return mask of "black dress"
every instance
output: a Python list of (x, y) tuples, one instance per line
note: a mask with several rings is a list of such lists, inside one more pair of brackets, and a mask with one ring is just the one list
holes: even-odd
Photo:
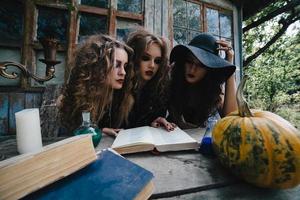
[(127, 128), (131, 128), (143, 126), (150, 126), (153, 121), (158, 117), (166, 117), (168, 99), (167, 90), (165, 89), (164, 91), (160, 91), (160, 94), (156, 94), (152, 86), (146, 84), (142, 89), (134, 93), (134, 97), (135, 101), (133, 108), (129, 115), (129, 122), (126, 127)]

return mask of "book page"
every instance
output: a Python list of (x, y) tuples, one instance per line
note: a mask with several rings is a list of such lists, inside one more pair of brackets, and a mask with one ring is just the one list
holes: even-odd
[(153, 139), (155, 141), (155, 145), (159, 151), (178, 150), (190, 149), (197, 148), (198, 145), (197, 141), (190, 136), (179, 128), (178, 127), (174, 130), (169, 132), (161, 128), (154, 128), (150, 127)]
[(151, 127), (145, 126), (144, 127), (140, 127), (136, 128), (128, 129), (120, 131), (113, 143), (112, 146), (112, 148), (116, 148), (130, 146), (144, 144), (153, 144), (153, 139), (151, 135), (150, 128)]

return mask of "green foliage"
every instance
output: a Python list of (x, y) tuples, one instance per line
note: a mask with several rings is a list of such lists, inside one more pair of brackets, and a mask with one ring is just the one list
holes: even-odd
[(255, 15), (251, 17), (246, 21), (245, 22), (246, 26), (247, 25), (266, 15), (266, 13), (268, 13), (272, 12), (277, 9), (282, 7), (287, 4), (287, 1), (285, 0), (276, 0), (267, 7), (261, 11), (259, 12)]
[[(246, 95), (251, 108), (254, 108), (266, 110), (276, 113), (289, 121), (295, 126), (299, 128), (300, 124), (300, 28), (297, 35), (284, 35), (267, 50), (250, 64), (244, 71), (252, 80), (247, 82)], [(277, 31), (279, 27), (275, 18), (247, 32), (244, 41), (244, 51), (246, 55), (243, 55), (246, 57), (252, 54), (260, 48), (270, 39), (270, 35)]]

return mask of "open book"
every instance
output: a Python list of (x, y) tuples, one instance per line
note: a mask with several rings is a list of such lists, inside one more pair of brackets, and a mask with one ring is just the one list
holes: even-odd
[(149, 151), (153, 150), (155, 147), (159, 152), (172, 151), (186, 150), (193, 149), (197, 149), (199, 145), (196, 140), (191, 137), (186, 133), (177, 127), (174, 131), (169, 132), (161, 128), (155, 128), (147, 126), (142, 127), (134, 128), (120, 131), (117, 137), (112, 145), (112, 148), (121, 154), (134, 153), (136, 152)]

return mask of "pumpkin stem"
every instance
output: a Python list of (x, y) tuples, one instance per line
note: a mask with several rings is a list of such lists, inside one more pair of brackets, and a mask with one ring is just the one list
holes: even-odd
[(242, 117), (253, 117), (253, 115), (250, 110), (248, 105), (243, 95), (243, 91), (245, 84), (245, 83), (248, 78), (247, 74), (246, 76), (245, 74), (241, 82), (238, 87), (237, 91), (237, 95), (236, 95), (238, 107), (239, 115)]

